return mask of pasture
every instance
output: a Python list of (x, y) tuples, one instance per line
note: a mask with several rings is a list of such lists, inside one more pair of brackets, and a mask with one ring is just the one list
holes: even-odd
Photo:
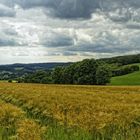
[(122, 86), (126, 85), (129, 86), (127, 85), (132, 86), (140, 85), (140, 71), (137, 72), (133, 72), (133, 73), (121, 76), (119, 76), (111, 78), (111, 82), (110, 85), (122, 85), (120, 86), (124, 85)]

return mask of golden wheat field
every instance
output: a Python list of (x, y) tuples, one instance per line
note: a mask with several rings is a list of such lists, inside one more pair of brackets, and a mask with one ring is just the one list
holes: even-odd
[(0, 83), (0, 140), (67, 140), (140, 140), (140, 87), (114, 87), (105, 86), (107, 87), (99, 86), (78, 86), (56, 85), (27, 84), (7, 83)]

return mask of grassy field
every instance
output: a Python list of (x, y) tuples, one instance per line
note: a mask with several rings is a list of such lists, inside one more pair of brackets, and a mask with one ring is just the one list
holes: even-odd
[(140, 68), (140, 63), (136, 63), (132, 64), (128, 64), (131, 65), (138, 65)]
[(140, 71), (139, 71), (137, 72), (136, 72), (129, 74), (121, 76), (114, 77), (111, 79), (111, 83), (109, 84), (114, 85), (140, 85)]
[(96, 86), (75, 86), (53, 85), (26, 84), (9, 83), (0, 83), (0, 140), (42, 140), (140, 140), (140, 87), (130, 87)]
[[(121, 76), (113, 77), (112, 76), (111, 83), (108, 85), (115, 85), (113, 86), (118, 85), (122, 86), (120, 85), (127, 86), (131, 86), (129, 85), (133, 86), (140, 85), (140, 71), (136, 72), (129, 74)], [(127, 65), (129, 66), (134, 65), (138, 65), (140, 68), (140, 63), (136, 63), (136, 64)]]

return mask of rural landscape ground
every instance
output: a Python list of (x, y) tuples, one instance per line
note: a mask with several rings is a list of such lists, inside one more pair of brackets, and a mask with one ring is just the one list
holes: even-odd
[[(0, 66), (0, 121), (0, 140), (140, 140), (140, 65), (140, 55), (135, 55), (123, 56), (111, 58), (95, 60), (96, 59), (87, 59), (80, 62), (64, 64), (46, 64), (17, 64)], [(57, 65), (57, 67), (53, 66)]]
[(139, 140), (140, 138), (140, 87), (138, 86), (85, 86), (63, 85), (53, 85), (31, 84), (5, 83), (0, 83), (0, 127), (0, 140), (28, 140), (26, 139), (34, 140)]
[(140, 140), (140, 0), (0, 0), (0, 140)]

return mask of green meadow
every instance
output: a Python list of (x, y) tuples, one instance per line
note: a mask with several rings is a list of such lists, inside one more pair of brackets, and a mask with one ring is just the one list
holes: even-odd
[(140, 85), (140, 71), (136, 72), (129, 74), (121, 76), (113, 77), (111, 80), (110, 86), (111, 85)]

